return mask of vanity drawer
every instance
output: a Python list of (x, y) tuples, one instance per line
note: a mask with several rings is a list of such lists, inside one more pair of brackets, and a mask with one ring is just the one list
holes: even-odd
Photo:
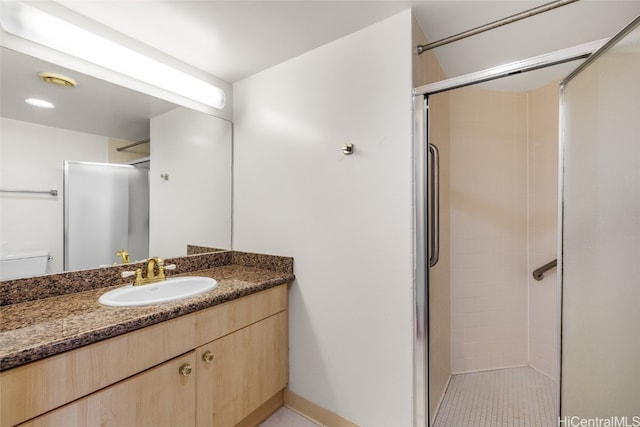
[(287, 285), (285, 284), (226, 303), (196, 312), (196, 344), (194, 348), (214, 340), (287, 309), (288, 301), (288, 294)]

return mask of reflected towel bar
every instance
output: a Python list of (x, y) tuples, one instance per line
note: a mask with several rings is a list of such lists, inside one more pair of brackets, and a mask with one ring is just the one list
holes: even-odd
[(150, 139), (145, 139), (120, 147), (116, 148), (116, 151), (120, 152), (136, 146), (150, 142)]
[(538, 281), (542, 280), (545, 272), (557, 266), (557, 259), (554, 260), (548, 263), (533, 271), (533, 278)]
[(57, 196), (59, 191), (54, 189), (50, 190), (41, 190), (43, 191), (35, 190), (27, 190), (7, 189), (0, 189), (0, 192), (7, 193), (17, 193), (38, 194), (47, 194), (51, 196)]

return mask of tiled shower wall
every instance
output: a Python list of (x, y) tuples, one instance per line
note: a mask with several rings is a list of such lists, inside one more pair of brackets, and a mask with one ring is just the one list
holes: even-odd
[(530, 280), (531, 270), (555, 258), (557, 179), (557, 83), (529, 93), (513, 93), (494, 91), (473, 87), (452, 91), (451, 96), (451, 318), (452, 337), (451, 350), (452, 372), (458, 373), (530, 364), (549, 376), (555, 377), (556, 340), (556, 292), (555, 271), (548, 273), (542, 283)]
[(470, 87), (451, 92), (451, 234), (452, 372), (457, 373), (524, 365), (528, 363), (527, 260), (527, 94), (514, 94)]
[[(529, 255), (530, 269), (536, 269), (557, 257), (557, 240), (558, 170), (559, 86), (556, 82), (528, 94), (529, 116)], [(527, 276), (530, 284), (530, 365), (553, 379), (557, 379), (557, 363), (558, 343), (557, 324), (558, 320), (557, 309), (557, 279), (556, 268), (546, 272), (542, 281), (535, 281), (530, 274)]]

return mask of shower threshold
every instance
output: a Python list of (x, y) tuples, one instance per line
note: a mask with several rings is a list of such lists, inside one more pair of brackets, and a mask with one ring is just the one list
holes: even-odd
[(556, 427), (558, 422), (555, 404), (556, 382), (548, 377), (529, 367), (520, 367), (452, 375), (433, 427)]

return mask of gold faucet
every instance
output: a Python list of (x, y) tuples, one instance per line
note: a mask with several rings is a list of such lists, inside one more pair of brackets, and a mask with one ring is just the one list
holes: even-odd
[[(149, 284), (158, 282), (166, 280), (164, 263), (162, 259), (158, 257), (155, 257), (147, 260), (146, 271), (146, 277), (142, 278), (142, 269), (137, 269), (133, 286), (137, 286)], [(155, 271), (157, 265), (158, 272), (156, 275)]]
[(118, 250), (115, 255), (122, 258), (122, 263), (124, 264), (128, 264), (130, 261), (128, 252), (125, 250)]

